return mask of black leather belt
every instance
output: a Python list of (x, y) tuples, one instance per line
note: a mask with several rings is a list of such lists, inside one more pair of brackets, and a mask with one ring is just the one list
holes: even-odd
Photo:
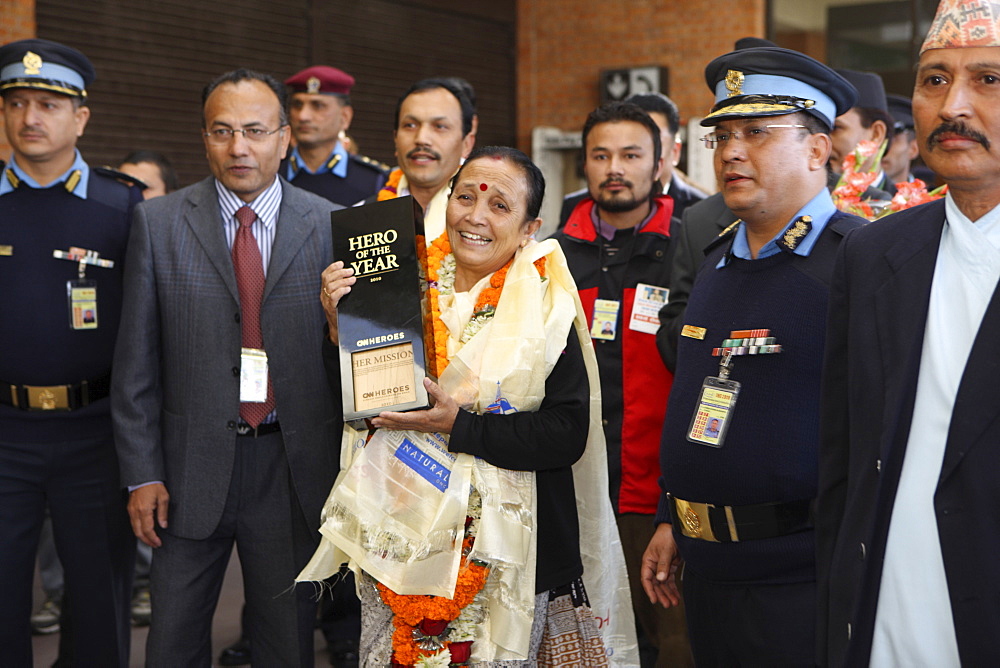
[(111, 374), (110, 373), (98, 378), (74, 384), (46, 386), (14, 385), (7, 383), (0, 383), (0, 404), (10, 405), (25, 411), (70, 411), (84, 407), (109, 395)]
[(686, 501), (668, 495), (672, 515), (682, 534), (688, 537), (715, 542), (734, 542), (778, 537), (812, 528), (810, 513), (811, 499), (788, 502), (758, 504), (742, 506), (724, 506)]
[(245, 423), (239, 423), (237, 426), (237, 435), (241, 437), (259, 437), (281, 431), (280, 422), (276, 422), (272, 423), (260, 424), (255, 428)]

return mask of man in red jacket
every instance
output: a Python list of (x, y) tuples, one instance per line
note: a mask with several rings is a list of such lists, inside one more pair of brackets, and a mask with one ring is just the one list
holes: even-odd
[(590, 113), (583, 129), (584, 167), (589, 193), (572, 211), (563, 230), (555, 235), (564, 250), (588, 317), (601, 375), (604, 428), (608, 447), (610, 488), (628, 569), (635, 615), (645, 636), (659, 649), (658, 666), (683, 666), (691, 663), (682, 611), (654, 608), (643, 594), (639, 578), (641, 556), (652, 535), (659, 490), (659, 437), (672, 378), (656, 350), (657, 311), (666, 301), (671, 252), (670, 231), (674, 201), (663, 193), (659, 180), (663, 171), (659, 128), (646, 112), (631, 103), (610, 103)]

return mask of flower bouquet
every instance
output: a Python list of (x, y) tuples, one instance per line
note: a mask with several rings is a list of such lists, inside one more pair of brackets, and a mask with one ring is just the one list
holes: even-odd
[(909, 182), (902, 182), (895, 184), (897, 192), (891, 199), (877, 199), (865, 196), (866, 191), (874, 182), (880, 172), (879, 167), (887, 146), (887, 141), (883, 141), (880, 145), (873, 141), (863, 141), (843, 160), (841, 177), (832, 193), (832, 198), (836, 207), (842, 211), (856, 215), (872, 221), (886, 215), (941, 198), (947, 191), (948, 186), (944, 185), (929, 192), (924, 182), (919, 179)]

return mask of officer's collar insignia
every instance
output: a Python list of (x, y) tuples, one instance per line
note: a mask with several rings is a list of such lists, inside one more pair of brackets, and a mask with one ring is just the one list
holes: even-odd
[(738, 96), (743, 94), (742, 87), (745, 78), (743, 73), (736, 70), (728, 70), (725, 80), (726, 87), (729, 92), (728, 97)]
[(332, 159), (326, 165), (327, 169), (332, 169), (338, 164), (342, 158), (342, 155), (338, 153), (334, 155)]
[(806, 237), (812, 228), (810, 216), (803, 216), (796, 220), (793, 224), (785, 233), (781, 241), (781, 245), (793, 252), (804, 237)]
[(299, 170), (299, 166), (297, 158), (293, 155), (289, 160), (290, 165), (293, 173), (297, 173)]
[(6, 177), (11, 186), (16, 190), (19, 186), (21, 181), (20, 181), (19, 177), (15, 174), (14, 170), (8, 167), (5, 171)]
[(65, 188), (68, 192), (73, 193), (80, 182), (82, 177), (82, 171), (78, 169), (72, 172), (68, 178), (65, 183)]
[(307, 92), (311, 94), (315, 94), (319, 92), (320, 88), (320, 79), (315, 76), (311, 76), (307, 81)]
[(41, 68), (43, 64), (42, 58), (33, 52), (27, 51), (22, 60), (22, 65), (24, 68), (24, 74), (35, 76), (41, 74)]

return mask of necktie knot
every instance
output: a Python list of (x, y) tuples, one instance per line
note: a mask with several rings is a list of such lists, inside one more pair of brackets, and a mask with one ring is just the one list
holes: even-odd
[(235, 212), (235, 216), (242, 227), (249, 227), (255, 221), (257, 217), (254, 211), (249, 206), (244, 205)]

